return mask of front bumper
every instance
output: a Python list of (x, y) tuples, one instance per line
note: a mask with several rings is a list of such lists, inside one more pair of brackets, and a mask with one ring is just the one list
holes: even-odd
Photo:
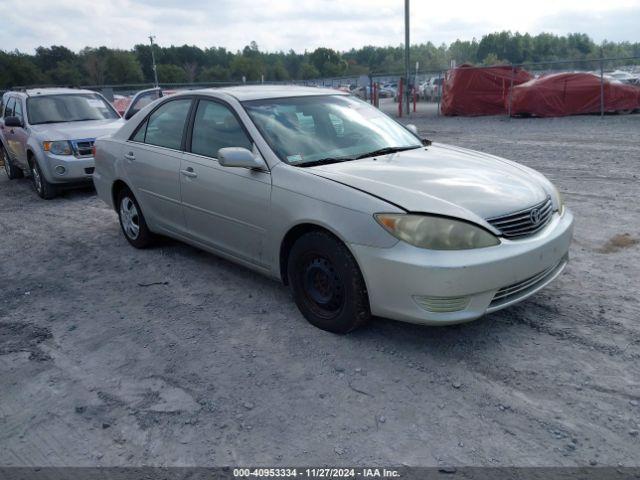
[(446, 325), (474, 320), (486, 313), (498, 310), (523, 300), (553, 281), (566, 266), (573, 228), (573, 214), (566, 208), (562, 216), (555, 214), (548, 226), (530, 238), (512, 241), (503, 238), (498, 246), (473, 250), (451, 251), (438, 251), (421, 249), (400, 241), (391, 248), (379, 248), (351, 244), (351, 248), (361, 268), (368, 290), (372, 314), (393, 319), (424, 324)]
[(93, 157), (84, 157), (78, 158), (72, 155), (60, 155), (46, 154), (45, 159), (46, 178), (51, 183), (59, 184), (68, 183), (72, 183), (91, 182), (95, 166), (95, 162)]

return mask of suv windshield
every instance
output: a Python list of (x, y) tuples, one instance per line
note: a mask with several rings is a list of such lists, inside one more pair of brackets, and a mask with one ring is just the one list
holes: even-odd
[(388, 152), (421, 147), (422, 143), (416, 136), (377, 109), (364, 102), (349, 96), (335, 95), (323, 95), (321, 96), (280, 98), (243, 102), (244, 107), (271, 147), (281, 160), (292, 165), (303, 165), (327, 161), (338, 161), (351, 160), (381, 151)]
[(27, 98), (27, 111), (29, 123), (33, 125), (48, 123), (70, 122), (111, 119), (120, 118), (114, 110), (103, 98), (98, 95), (92, 94), (63, 94), (58, 95), (49, 95)]

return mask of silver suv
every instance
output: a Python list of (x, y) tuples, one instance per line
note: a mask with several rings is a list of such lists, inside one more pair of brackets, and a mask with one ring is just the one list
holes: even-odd
[(34, 188), (40, 197), (46, 199), (53, 198), (60, 188), (91, 183), (94, 169), (93, 144), (97, 137), (112, 134), (121, 127), (124, 122), (109, 102), (98, 93), (87, 90), (59, 88), (43, 88), (23, 91), (7, 92), (2, 96), (0, 127), (0, 147), (5, 171), (10, 179), (23, 177), (25, 173), (32, 178)]

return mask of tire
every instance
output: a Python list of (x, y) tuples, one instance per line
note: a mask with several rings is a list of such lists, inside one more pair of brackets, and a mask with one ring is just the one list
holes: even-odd
[(49, 200), (54, 198), (57, 194), (57, 190), (55, 186), (46, 180), (38, 163), (34, 158), (30, 163), (31, 167), (31, 174), (32, 184), (37, 194), (43, 199)]
[(136, 248), (141, 249), (149, 247), (153, 242), (153, 234), (148, 228), (147, 224), (139, 204), (130, 189), (124, 188), (117, 194), (117, 208), (120, 226), (125, 237), (130, 244)]
[(296, 304), (303, 315), (312, 325), (327, 331), (340, 334), (346, 334), (367, 323), (371, 317), (367, 290), (360, 270), (354, 258), (344, 244), (327, 232), (315, 231), (301, 236), (293, 246), (288, 257), (287, 268), (288, 281)]
[(3, 146), (0, 147), (2, 158), (4, 165), (4, 170), (7, 176), (10, 180), (15, 179), (21, 178), (24, 176), (24, 172), (18, 167), (14, 166), (7, 153)]

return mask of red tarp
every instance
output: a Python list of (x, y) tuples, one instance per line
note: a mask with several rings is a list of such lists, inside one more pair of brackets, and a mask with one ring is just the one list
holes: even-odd
[[(512, 92), (512, 115), (532, 115), (540, 117), (550, 117), (594, 113), (599, 113), (601, 109), (601, 81), (599, 76), (591, 73), (560, 73), (543, 76), (515, 87)], [(604, 83), (604, 108), (606, 112), (628, 111), (640, 108), (640, 87), (610, 81), (605, 78)]]
[(506, 114), (505, 100), (508, 100), (512, 74), (513, 71), (513, 85), (518, 85), (528, 81), (533, 77), (523, 69), (517, 68), (513, 70), (511, 66), (476, 67), (466, 64), (448, 71), (445, 79), (441, 106), (441, 110), (444, 115), (452, 116), (456, 115), (467, 116), (493, 115)]

